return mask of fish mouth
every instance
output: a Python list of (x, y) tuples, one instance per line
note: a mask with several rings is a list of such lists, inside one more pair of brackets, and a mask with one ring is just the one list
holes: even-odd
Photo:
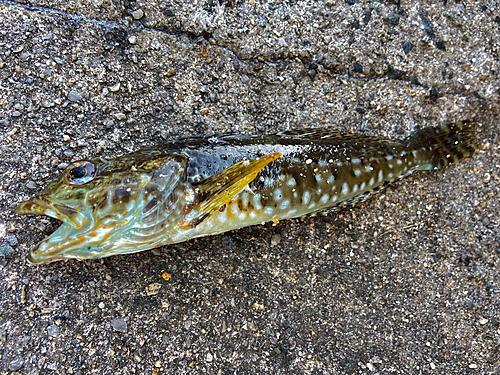
[(32, 250), (28, 256), (29, 262), (33, 264), (47, 263), (72, 257), (71, 254), (66, 254), (69, 244), (82, 243), (84, 240), (84, 234), (81, 229), (89, 222), (89, 218), (85, 214), (63, 204), (53, 203), (43, 197), (39, 196), (29, 200), (17, 206), (15, 210), (17, 214), (24, 215), (43, 215), (55, 218), (63, 222), (60, 227), (49, 236), (37, 244)]

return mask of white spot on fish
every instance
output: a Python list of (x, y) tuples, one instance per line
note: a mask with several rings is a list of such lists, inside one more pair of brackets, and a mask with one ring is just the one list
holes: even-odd
[(359, 187), (356, 183), (353, 187), (353, 193), (356, 193), (358, 190)]
[(228, 218), (227, 217), (227, 210), (223, 210), (225, 211), (219, 213), (218, 216), (218, 221), (223, 224), (227, 222)]
[(320, 202), (320, 203), (324, 205), (325, 204), (327, 203), (329, 199), (329, 195), (327, 194), (325, 194), (321, 197)]
[(413, 151), (412, 152), (413, 156), (416, 157), (417, 157), (417, 151), (415, 150)]
[(264, 214), (266, 215), (270, 215), (274, 213), (274, 208), (272, 207), (266, 207), (264, 210)]
[(311, 159), (307, 159), (306, 162), (306, 164), (311, 164), (312, 162), (312, 160)]
[(255, 194), (252, 199), (253, 203), (254, 206), (256, 210), (260, 210), (262, 209), (261, 198), (261, 194)]
[(336, 202), (338, 200), (338, 196), (337, 195), (333, 195), (331, 199), (331, 202)]
[(269, 177), (265, 177), (264, 185), (267, 187), (272, 186), (274, 182), (274, 180)]
[(391, 155), (387, 155), (386, 158), (387, 162), (388, 161), (393, 159), (393, 156)]
[(249, 215), (251, 219), (256, 219), (258, 216), (257, 212), (256, 212), (253, 210), (249, 212)]
[(382, 182), (384, 178), (383, 174), (383, 170), (380, 170), (378, 174), (378, 180), (380, 184)]
[(362, 170), (357, 169), (353, 170), (354, 175), (357, 177), (359, 177), (361, 173), (361, 171)]
[(398, 165), (402, 165), (402, 163), (403, 163), (401, 159), (398, 159), (397, 162)]
[(309, 191), (305, 191), (303, 194), (302, 201), (303, 204), (305, 205), (309, 204), (309, 203), (311, 196), (310, 192)]
[(322, 178), (320, 174), (315, 174), (315, 179), (319, 184), (322, 180)]
[(248, 207), (249, 198), (250, 194), (247, 192), (243, 192), (239, 194), (242, 201), (244, 207)]
[(319, 195), (320, 195), (322, 191), (321, 187), (320, 189), (319, 187), (316, 192), (318, 196)]
[(347, 183), (346, 182), (343, 184), (342, 191), (342, 195), (344, 195), (344, 196), (348, 194), (349, 192), (349, 187)]
[(369, 185), (372, 186), (375, 184), (375, 179), (376, 178), (372, 177), (369, 182)]
[(240, 211), (238, 207), (238, 204), (237, 203), (233, 203), (230, 205), (230, 209), (232, 213), (236, 216), (239, 215)]
[(366, 183), (364, 182), (363, 181), (360, 187), (360, 190), (364, 190), (366, 186)]
[(291, 176), (287, 182), (287, 186), (292, 187), (296, 186), (296, 180), (292, 177)]
[(389, 179), (392, 179), (393, 177), (393, 173), (389, 173), (388, 176)]
[(354, 164), (358, 164), (361, 163), (361, 160), (357, 158), (355, 158), (350, 161)]
[(308, 207), (309, 210), (313, 209), (316, 205), (316, 203), (315, 202), (311, 202), (309, 206)]
[(296, 209), (292, 209), (288, 211), (288, 215), (291, 216), (295, 214), (295, 212), (296, 214), (298, 210)]
[(278, 188), (276, 188), (274, 192), (274, 199), (276, 202), (280, 202), (283, 198), (283, 193), (282, 189)]
[(245, 212), (240, 212), (240, 214), (238, 216), (240, 221), (242, 221), (246, 220), (247, 216), (247, 213)]
[(337, 162), (337, 166), (342, 167), (343, 165), (343, 163), (341, 162)]
[(288, 208), (290, 204), (290, 200), (286, 199), (282, 201), (279, 207), (280, 210), (284, 210)]
[(298, 198), (298, 193), (297, 192), (293, 192), (293, 198), (296, 198), (294, 199)]
[(334, 176), (332, 175), (330, 175), (327, 180), (327, 183), (332, 184), (335, 180)]

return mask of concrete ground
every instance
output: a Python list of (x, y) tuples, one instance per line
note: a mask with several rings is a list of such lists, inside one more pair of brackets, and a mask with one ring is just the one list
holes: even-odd
[[(492, 0), (339, 1), (181, 0), (0, 1), (0, 368), (2, 374), (281, 374), (500, 374), (500, 185), (499, 98), (500, 3)], [(40, 190), (72, 160), (98, 156), (111, 157), (180, 136), (230, 131), (248, 134), (272, 133), (289, 128), (324, 127), (402, 139), (415, 128), (474, 117), (481, 145), (474, 157), (442, 170), (417, 174), (397, 183), (364, 205), (328, 216), (271, 223), (137, 254), (90, 261), (70, 261), (32, 267), (25, 259), (30, 249), (58, 226), (54, 219), (16, 216), (13, 207)]]

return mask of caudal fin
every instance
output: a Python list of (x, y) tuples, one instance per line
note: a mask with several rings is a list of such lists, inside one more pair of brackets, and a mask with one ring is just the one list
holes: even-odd
[(467, 120), (463, 121), (458, 121), (454, 124), (447, 124), (434, 127), (425, 128), (412, 134), (408, 140), (408, 147), (411, 151), (416, 152), (416, 158), (419, 165), (418, 170), (425, 170), (438, 169), (464, 158), (471, 156), (478, 147), (478, 143), (475, 132), (473, 128), (474, 124), (472, 120)]

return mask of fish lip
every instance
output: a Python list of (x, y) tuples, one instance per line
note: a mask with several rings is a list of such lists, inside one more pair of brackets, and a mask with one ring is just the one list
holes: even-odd
[(62, 256), (57, 256), (58, 253), (63, 252), (63, 250), (57, 253), (47, 254), (42, 253), (39, 249), (40, 245), (46, 241), (47, 239), (38, 243), (30, 252), (27, 257), (28, 260), (30, 264), (36, 265), (44, 263), (48, 263), (61, 260), (67, 259), (66, 257)]
[(38, 196), (22, 203), (15, 208), (15, 212), (20, 215), (43, 215), (55, 218), (71, 226), (76, 229), (81, 229), (88, 220), (88, 218), (81, 212), (72, 207), (59, 203), (53, 203), (51, 202), (43, 196)]

